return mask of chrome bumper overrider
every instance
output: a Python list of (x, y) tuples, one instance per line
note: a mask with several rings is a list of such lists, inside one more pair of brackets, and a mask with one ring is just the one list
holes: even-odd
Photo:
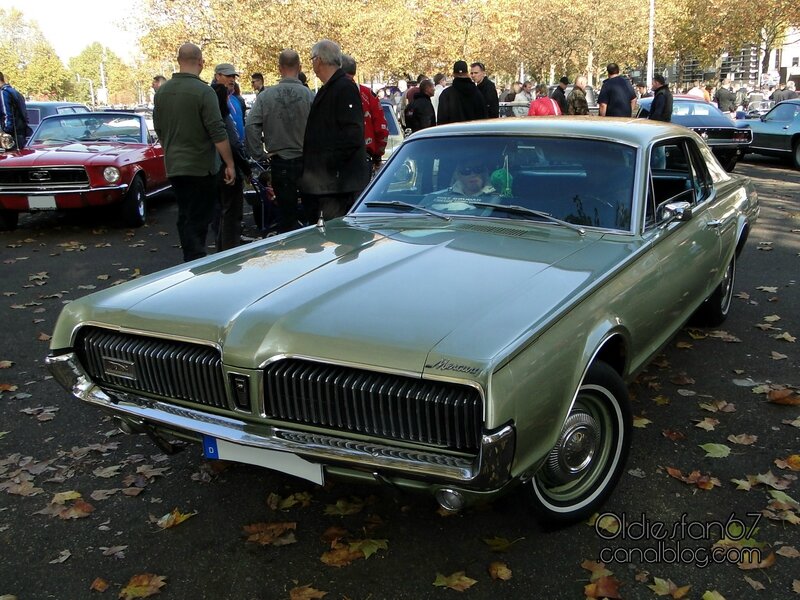
[(102, 407), (133, 423), (146, 423), (154, 426), (201, 436), (206, 435), (244, 446), (292, 453), (312, 462), (372, 471), (389, 470), (409, 477), (445, 483), (454, 483), (469, 489), (486, 491), (499, 489), (509, 482), (515, 443), (515, 428), (508, 425), (482, 436), (479, 453), (475, 459), (362, 441), (262, 424), (257, 424), (187, 408), (124, 392), (102, 390), (90, 379), (79, 363), (74, 353), (46, 357), (46, 363), (57, 381), (78, 399)]

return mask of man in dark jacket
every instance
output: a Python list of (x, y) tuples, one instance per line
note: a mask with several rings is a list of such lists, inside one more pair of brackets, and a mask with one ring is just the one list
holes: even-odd
[(666, 79), (661, 75), (657, 74), (653, 76), (652, 87), (654, 94), (648, 119), (653, 120), (670, 122), (673, 108), (673, 97), (671, 92), (666, 84)]
[(434, 94), (434, 83), (430, 80), (423, 80), (419, 85), (419, 90), (415, 95), (412, 101), (406, 109), (405, 114), (406, 125), (414, 132), (437, 125), (434, 108), (431, 99)]
[(460, 60), (454, 63), (452, 85), (443, 90), (439, 97), (437, 124), (442, 124), (487, 118), (486, 104), (483, 96), (471, 79), (468, 71), (467, 62)]
[(28, 124), (26, 105), (24, 97), (15, 89), (5, 81), (5, 76), (0, 71), (0, 128), (3, 132), (12, 136), (15, 144), (14, 148), (19, 149), (25, 146), (28, 138), (32, 135), (32, 131)]
[(481, 62), (471, 63), (470, 76), (485, 100), (487, 118), (499, 118), (499, 99), (495, 84), (486, 76), (485, 67)]
[(342, 216), (350, 209), (356, 197), (364, 188), (370, 179), (364, 136), (364, 119), (361, 100), (357, 85), (347, 77), (341, 67), (342, 55), (339, 45), (329, 40), (321, 40), (312, 47), (311, 60), (315, 74), (324, 84), (317, 93), (311, 107), (306, 126), (303, 148), (303, 174), (300, 181), (300, 187), (309, 217), (316, 219), (319, 214), (326, 220)]
[(736, 108), (736, 95), (731, 88), (730, 80), (725, 79), (715, 95), (714, 100), (721, 111), (731, 113), (735, 112)]
[(557, 102), (562, 112), (561, 114), (567, 114), (568, 108), (565, 92), (569, 83), (569, 79), (565, 76), (560, 79), (558, 86), (557, 84), (550, 96), (554, 100)]

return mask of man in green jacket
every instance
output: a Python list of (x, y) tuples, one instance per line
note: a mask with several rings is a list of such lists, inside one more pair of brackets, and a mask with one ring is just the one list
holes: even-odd
[(204, 64), (201, 49), (194, 44), (186, 43), (179, 48), (178, 55), (179, 72), (161, 86), (154, 97), (154, 128), (164, 149), (166, 172), (178, 202), (178, 217), (177, 226), (185, 262), (206, 256), (206, 238), (217, 198), (215, 178), (220, 169), (220, 155), (224, 164), (224, 183), (231, 186), (235, 180), (235, 169), (233, 157), (215, 93), (199, 76)]

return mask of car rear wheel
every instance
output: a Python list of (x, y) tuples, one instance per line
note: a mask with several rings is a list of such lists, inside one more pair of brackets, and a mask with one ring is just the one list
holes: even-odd
[(573, 406), (563, 425), (558, 441), (530, 483), (532, 507), (543, 525), (560, 525), (584, 519), (596, 511), (612, 491), (622, 472), (630, 448), (632, 418), (626, 386), (617, 372), (604, 362), (595, 362), (589, 369), (579, 389)]
[(0, 210), (0, 231), (11, 231), (16, 229), (18, 224), (19, 213), (15, 211), (5, 210)]
[(146, 200), (144, 183), (141, 177), (137, 176), (133, 180), (129, 189), (121, 205), (121, 215), (124, 226), (137, 228), (143, 226), (146, 220)]
[(699, 307), (692, 320), (696, 324), (700, 326), (711, 327), (715, 327), (723, 323), (726, 319), (729, 313), (733, 295), (733, 289), (735, 281), (735, 265), (736, 259), (734, 254), (726, 270), (722, 280), (718, 286), (705, 302)]

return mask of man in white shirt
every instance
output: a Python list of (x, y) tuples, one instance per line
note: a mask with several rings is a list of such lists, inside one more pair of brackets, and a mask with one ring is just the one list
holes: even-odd
[(442, 91), (446, 88), (447, 82), (446, 76), (442, 73), (437, 73), (434, 77), (434, 95), (431, 100), (435, 112), (438, 117), (438, 109), (439, 97)]

